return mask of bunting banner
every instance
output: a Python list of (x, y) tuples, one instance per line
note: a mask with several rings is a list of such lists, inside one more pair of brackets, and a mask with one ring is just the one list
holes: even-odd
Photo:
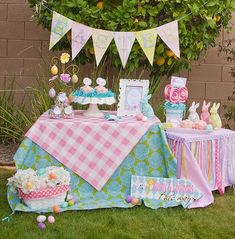
[(109, 31), (97, 29), (93, 29), (93, 31), (92, 35), (94, 48), (96, 61), (97, 66), (98, 66), (105, 53), (111, 42), (113, 38), (114, 34), (112, 31)]
[(49, 49), (55, 46), (56, 43), (72, 28), (72, 60), (77, 56), (92, 35), (93, 42), (96, 61), (97, 66), (98, 66), (111, 42), (114, 39), (122, 64), (123, 68), (125, 68), (127, 62), (133, 45), (136, 38), (144, 52), (151, 65), (153, 65), (155, 51), (157, 38), (158, 35), (178, 58), (180, 58), (180, 50), (179, 39), (178, 22), (177, 20), (155, 28), (136, 32), (114, 32), (100, 29), (96, 29), (92, 28), (80, 23), (75, 22), (67, 18), (56, 12), (53, 12), (53, 16), (52, 23)]
[(72, 59), (74, 59), (78, 54), (84, 46), (90, 37), (91, 37), (92, 33), (92, 28), (89, 27), (85, 25), (79, 23), (73, 22), (72, 27)]
[(156, 43), (157, 34), (156, 29), (148, 29), (150, 30), (145, 30), (134, 33), (136, 34), (136, 38), (138, 41), (143, 50), (151, 65), (153, 65), (154, 55), (155, 51)]
[(179, 59), (180, 57), (179, 39), (178, 26), (178, 21), (174, 21), (156, 28), (156, 32), (165, 43), (175, 54)]
[(133, 45), (135, 40), (135, 34), (132, 32), (114, 32), (114, 40), (117, 47), (118, 52), (123, 66), (123, 68), (125, 68), (127, 61), (131, 51)]
[(50, 40), (49, 49), (52, 49), (55, 45), (72, 27), (72, 23), (73, 21), (65, 17), (54, 11), (53, 12), (53, 16), (51, 30)]

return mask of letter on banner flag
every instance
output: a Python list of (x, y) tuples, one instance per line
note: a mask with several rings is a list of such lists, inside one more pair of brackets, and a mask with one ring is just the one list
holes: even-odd
[(180, 57), (179, 39), (178, 26), (178, 21), (174, 21), (156, 28), (156, 30), (158, 34), (165, 43), (175, 54), (179, 59)]
[(73, 22), (72, 29), (72, 59), (74, 59), (84, 46), (90, 37), (91, 37), (92, 33), (92, 28), (89, 27), (85, 25), (79, 23)]
[(135, 40), (135, 34), (132, 32), (114, 32), (114, 38), (119, 54), (123, 67), (124, 69), (126, 64), (130, 53)]
[(98, 66), (102, 58), (111, 42), (113, 38), (113, 32), (104, 30), (97, 29), (93, 29), (92, 37), (93, 39), (94, 48), (96, 60), (97, 67)]
[(156, 43), (157, 34), (156, 29), (148, 29), (150, 30), (146, 30), (140, 31), (135, 33), (138, 41), (143, 50), (151, 65), (153, 65), (154, 55), (155, 51)]
[(54, 11), (53, 14), (52, 25), (51, 29), (50, 42), (49, 49), (51, 49), (71, 28), (72, 26), (72, 21), (69, 19), (65, 17)]

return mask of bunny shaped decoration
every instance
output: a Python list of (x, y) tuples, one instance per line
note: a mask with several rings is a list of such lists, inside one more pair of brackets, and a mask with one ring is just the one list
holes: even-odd
[(149, 119), (153, 118), (155, 115), (152, 107), (148, 102), (148, 101), (151, 97), (151, 95), (146, 95), (141, 99), (140, 104), (141, 113)]
[(213, 103), (213, 105), (211, 109), (210, 110), (211, 115), (210, 116), (210, 120), (212, 125), (214, 129), (220, 129), (222, 126), (222, 122), (220, 117), (218, 113), (218, 110), (220, 106), (220, 103), (216, 104), (217, 103)]
[(210, 106), (210, 101), (207, 105), (205, 100), (203, 103), (202, 110), (202, 112), (200, 116), (201, 120), (202, 120), (208, 124), (210, 124), (210, 114), (208, 110)]
[(192, 121), (193, 122), (199, 121), (200, 119), (198, 114), (196, 110), (197, 110), (197, 109), (200, 105), (199, 103), (195, 104), (195, 102), (193, 102), (189, 109), (189, 115), (188, 119)]

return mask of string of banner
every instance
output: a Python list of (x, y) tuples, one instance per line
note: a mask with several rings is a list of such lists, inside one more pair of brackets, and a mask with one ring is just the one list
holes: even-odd
[[(93, 28), (80, 23), (74, 21), (56, 12), (44, 5), (46, 0), (42, 0), (36, 7), (36, 11), (40, 11), (41, 7), (44, 7), (53, 13), (51, 28), (50, 42), (49, 49), (51, 50), (60, 40), (68, 31), (72, 31), (71, 39), (72, 43), (72, 60), (76, 57), (90, 38), (92, 37), (96, 62), (97, 66), (98, 66), (102, 59), (112, 40), (114, 39), (122, 64), (123, 68), (125, 68), (127, 62), (133, 45), (136, 38), (144, 52), (151, 65), (153, 65), (155, 49), (156, 47), (157, 36), (159, 36), (162, 40), (177, 57), (180, 58), (180, 47), (179, 40), (178, 21), (192, 14), (190, 13), (177, 20), (171, 22), (158, 27), (146, 30), (139, 31), (133, 32), (116, 32), (105, 30)], [(209, 1), (208, 1), (201, 6), (201, 7), (205, 6)]]

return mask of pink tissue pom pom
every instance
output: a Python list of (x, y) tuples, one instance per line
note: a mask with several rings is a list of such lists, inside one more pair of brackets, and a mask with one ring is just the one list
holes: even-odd
[(179, 102), (181, 103), (185, 103), (188, 98), (188, 89), (186, 87), (182, 87), (181, 89), (180, 87), (179, 94)]
[(172, 88), (170, 92), (170, 94), (169, 98), (170, 102), (172, 102), (174, 104), (179, 103), (179, 98), (180, 100), (179, 95), (179, 89), (177, 88)]
[(71, 76), (68, 74), (64, 74), (64, 73), (60, 75), (60, 78), (63, 83), (69, 83), (71, 79)]
[(169, 100), (170, 92), (172, 88), (173, 87), (169, 84), (165, 86), (164, 95), (165, 99), (168, 100)]

